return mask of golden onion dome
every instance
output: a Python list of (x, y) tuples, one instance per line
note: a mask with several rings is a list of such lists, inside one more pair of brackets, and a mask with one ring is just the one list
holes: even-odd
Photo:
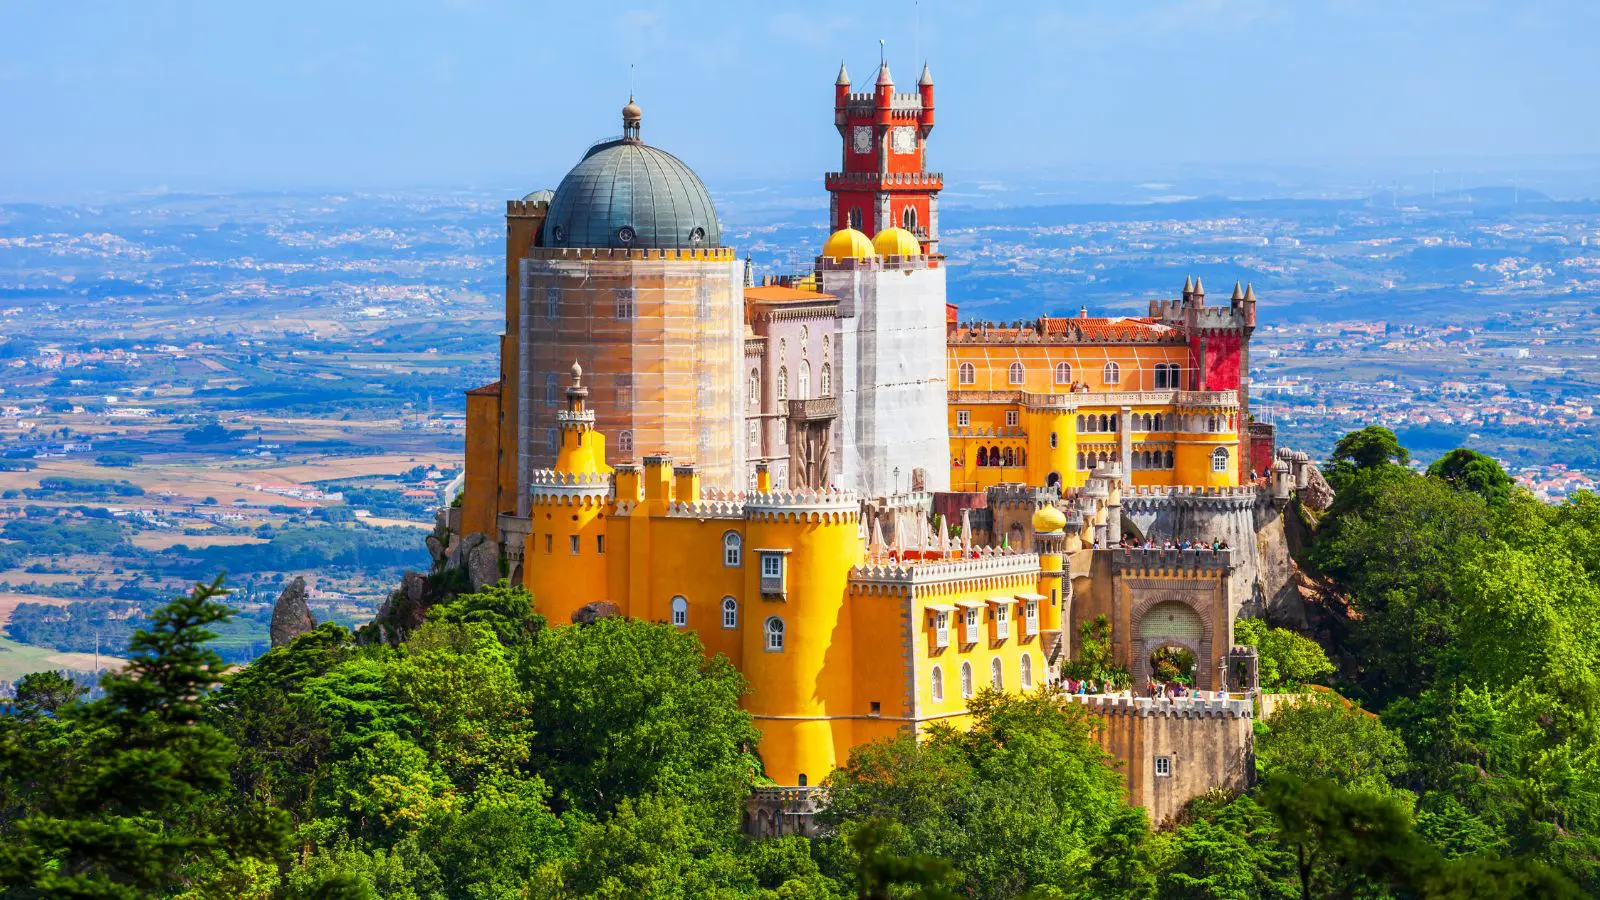
[(832, 233), (825, 243), (821, 255), (826, 258), (841, 259), (863, 259), (875, 256), (873, 243), (863, 232), (850, 228), (844, 228)]
[(897, 227), (890, 227), (879, 232), (873, 240), (873, 246), (878, 256), (916, 256), (922, 254), (920, 244), (915, 236), (907, 230)]
[(1032, 517), (1032, 525), (1034, 533), (1054, 533), (1061, 532), (1065, 527), (1067, 520), (1066, 516), (1053, 505), (1046, 505), (1039, 508)]

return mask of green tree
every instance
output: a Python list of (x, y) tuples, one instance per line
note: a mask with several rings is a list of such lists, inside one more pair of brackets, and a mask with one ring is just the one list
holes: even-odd
[(879, 818), (897, 824), (885, 849), (900, 856), (927, 854), (950, 861), (961, 877), (960, 892), (973, 897), (1014, 897), (1031, 888), (1077, 889), (1092, 866), (1094, 849), (1105, 846), (1112, 829), (1127, 830), (1122, 783), (1092, 735), (1093, 720), (1061, 691), (1041, 690), (1021, 696), (1000, 694), (986, 689), (972, 700), (973, 723), (970, 732), (935, 726), (922, 741), (906, 737), (856, 747), (846, 764), (827, 778), (831, 806), (825, 817), (844, 832)]
[(734, 823), (759, 765), (750, 751), (760, 738), (750, 715), (738, 705), (747, 683), (723, 656), (707, 658), (695, 637), (665, 624), (613, 617), (588, 626), (544, 630), (528, 658), (524, 676), (530, 694), (526, 724), (532, 731), (530, 764), (549, 781), (559, 805), (594, 813), (606, 813), (627, 797), (655, 793), (677, 798), (698, 813)]
[(217, 580), (155, 611), (148, 628), (134, 634), (126, 669), (103, 678), (104, 699), (70, 704), (58, 710), (80, 736), (79, 750), (69, 758), (13, 755), (7, 746), (7, 764), (48, 774), (52, 788), (0, 844), (0, 884), (20, 895), (132, 898), (168, 891), (186, 882), (214, 877), (216, 870), (237, 870), (257, 860), (277, 861), (287, 839), (284, 816), (257, 804), (243, 805), (227, 816), (214, 816), (209, 800), (225, 788), (234, 747), (218, 730), (200, 720), (205, 699), (222, 679), (223, 661), (203, 646), (213, 635), (208, 626), (224, 621), (233, 613), (217, 599), (225, 593)]
[(1334, 668), (1321, 646), (1314, 641), (1287, 629), (1268, 627), (1264, 620), (1253, 618), (1241, 618), (1235, 621), (1234, 640), (1235, 644), (1257, 647), (1258, 653), (1260, 687), (1295, 689), (1307, 684), (1317, 683), (1334, 672)]
[(19, 715), (28, 718), (57, 714), (66, 705), (77, 700), (88, 691), (74, 681), (53, 670), (23, 676), (16, 682), (14, 704)]
[(1077, 654), (1062, 665), (1062, 677), (1078, 680), (1088, 680), (1113, 689), (1126, 689), (1130, 683), (1130, 677), (1126, 668), (1117, 663), (1112, 643), (1112, 625), (1108, 617), (1101, 615), (1090, 621), (1081, 623)]
[(1273, 816), (1247, 795), (1233, 800), (1208, 796), (1191, 801), (1184, 821), (1161, 847), (1157, 895), (1162, 900), (1242, 900), (1258, 898), (1288, 898), (1296, 896), (1292, 881), (1292, 858), (1276, 840)]
[(1495, 460), (1481, 453), (1465, 448), (1458, 448), (1447, 453), (1429, 466), (1427, 473), (1429, 477), (1443, 480), (1458, 490), (1468, 491), (1479, 495), (1491, 506), (1501, 505), (1510, 498), (1514, 485), (1512, 480)]
[(1347, 464), (1357, 470), (1376, 468), (1391, 464), (1403, 465), (1409, 462), (1409, 453), (1399, 442), (1393, 431), (1383, 426), (1367, 426), (1359, 431), (1348, 433), (1336, 442), (1331, 458), (1336, 465)]
[(1392, 794), (1407, 771), (1407, 750), (1399, 735), (1384, 726), (1378, 717), (1348, 703), (1335, 695), (1318, 693), (1297, 702), (1280, 705), (1265, 722), (1265, 729), (1257, 741), (1256, 758), (1259, 772), (1266, 778), (1285, 776), (1302, 779), (1327, 778), (1346, 788), (1363, 790), (1378, 794)]

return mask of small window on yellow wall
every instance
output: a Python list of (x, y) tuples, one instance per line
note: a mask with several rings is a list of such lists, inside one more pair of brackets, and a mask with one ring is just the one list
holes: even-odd
[(957, 410), (957, 427), (969, 427), (970, 423), (970, 414), (968, 410)]
[(1120, 368), (1118, 364), (1114, 362), (1107, 362), (1104, 368), (1104, 382), (1109, 385), (1120, 383)]
[(931, 696), (933, 701), (938, 702), (942, 702), (944, 698), (942, 669), (938, 666), (934, 666), (931, 673)]
[(961, 690), (963, 699), (970, 699), (973, 695), (973, 676), (971, 662), (963, 662), (961, 668)]
[(1058, 362), (1054, 368), (1054, 383), (1058, 385), (1067, 385), (1071, 383), (1071, 365), (1065, 362)]
[(1010, 364), (1008, 371), (1008, 379), (1010, 384), (1015, 385), (1020, 385), (1024, 383), (1025, 370), (1022, 364), (1019, 362)]
[(1228, 472), (1229, 466), (1230, 454), (1226, 448), (1218, 447), (1212, 452), (1212, 467), (1214, 472)]
[(1017, 427), (1019, 423), (1019, 412), (1015, 410), (1008, 410), (1006, 413), (1006, 423), (1008, 427)]
[(969, 363), (963, 363), (959, 366), (958, 373), (958, 383), (962, 385), (971, 385), (975, 384), (975, 368), (973, 364)]
[(672, 624), (677, 627), (682, 628), (687, 626), (687, 602), (685, 598), (681, 596), (677, 596), (672, 598), (670, 607)]

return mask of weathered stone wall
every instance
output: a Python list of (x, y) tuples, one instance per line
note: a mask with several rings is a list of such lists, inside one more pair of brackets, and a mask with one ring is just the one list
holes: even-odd
[[(1127, 784), (1129, 804), (1144, 807), (1152, 823), (1158, 826), (1176, 816), (1188, 801), (1215, 788), (1242, 792), (1255, 778), (1254, 739), (1250, 701), (1244, 700), (1186, 699), (1164, 700), (1123, 697), (1077, 696), (1072, 699), (1087, 706), (1103, 723), (1096, 733), (1104, 750), (1121, 763)], [(1166, 760), (1164, 769), (1158, 769), (1160, 759)]]

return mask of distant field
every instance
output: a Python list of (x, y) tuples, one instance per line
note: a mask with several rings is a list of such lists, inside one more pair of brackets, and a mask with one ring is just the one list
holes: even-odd
[[(45, 648), (18, 643), (0, 636), (0, 680), (15, 681), (25, 675), (37, 672), (63, 669), (86, 672), (94, 670), (94, 654), (78, 653), (61, 653), (49, 648)], [(99, 658), (101, 668), (119, 668), (128, 661), (121, 658), (102, 654)]]
[(17, 605), (21, 603), (39, 603), (57, 606), (67, 606), (71, 601), (64, 599), (9, 592), (0, 592), (0, 628), (6, 624)]
[(366, 517), (359, 521), (374, 527), (405, 527), (423, 530), (432, 530), (434, 524), (409, 520), (375, 517)]
[(250, 535), (221, 533), (194, 535), (170, 532), (145, 531), (133, 536), (130, 540), (134, 545), (152, 550), (163, 550), (175, 545), (182, 544), (192, 548), (215, 546), (232, 546), (267, 543), (266, 539)]

